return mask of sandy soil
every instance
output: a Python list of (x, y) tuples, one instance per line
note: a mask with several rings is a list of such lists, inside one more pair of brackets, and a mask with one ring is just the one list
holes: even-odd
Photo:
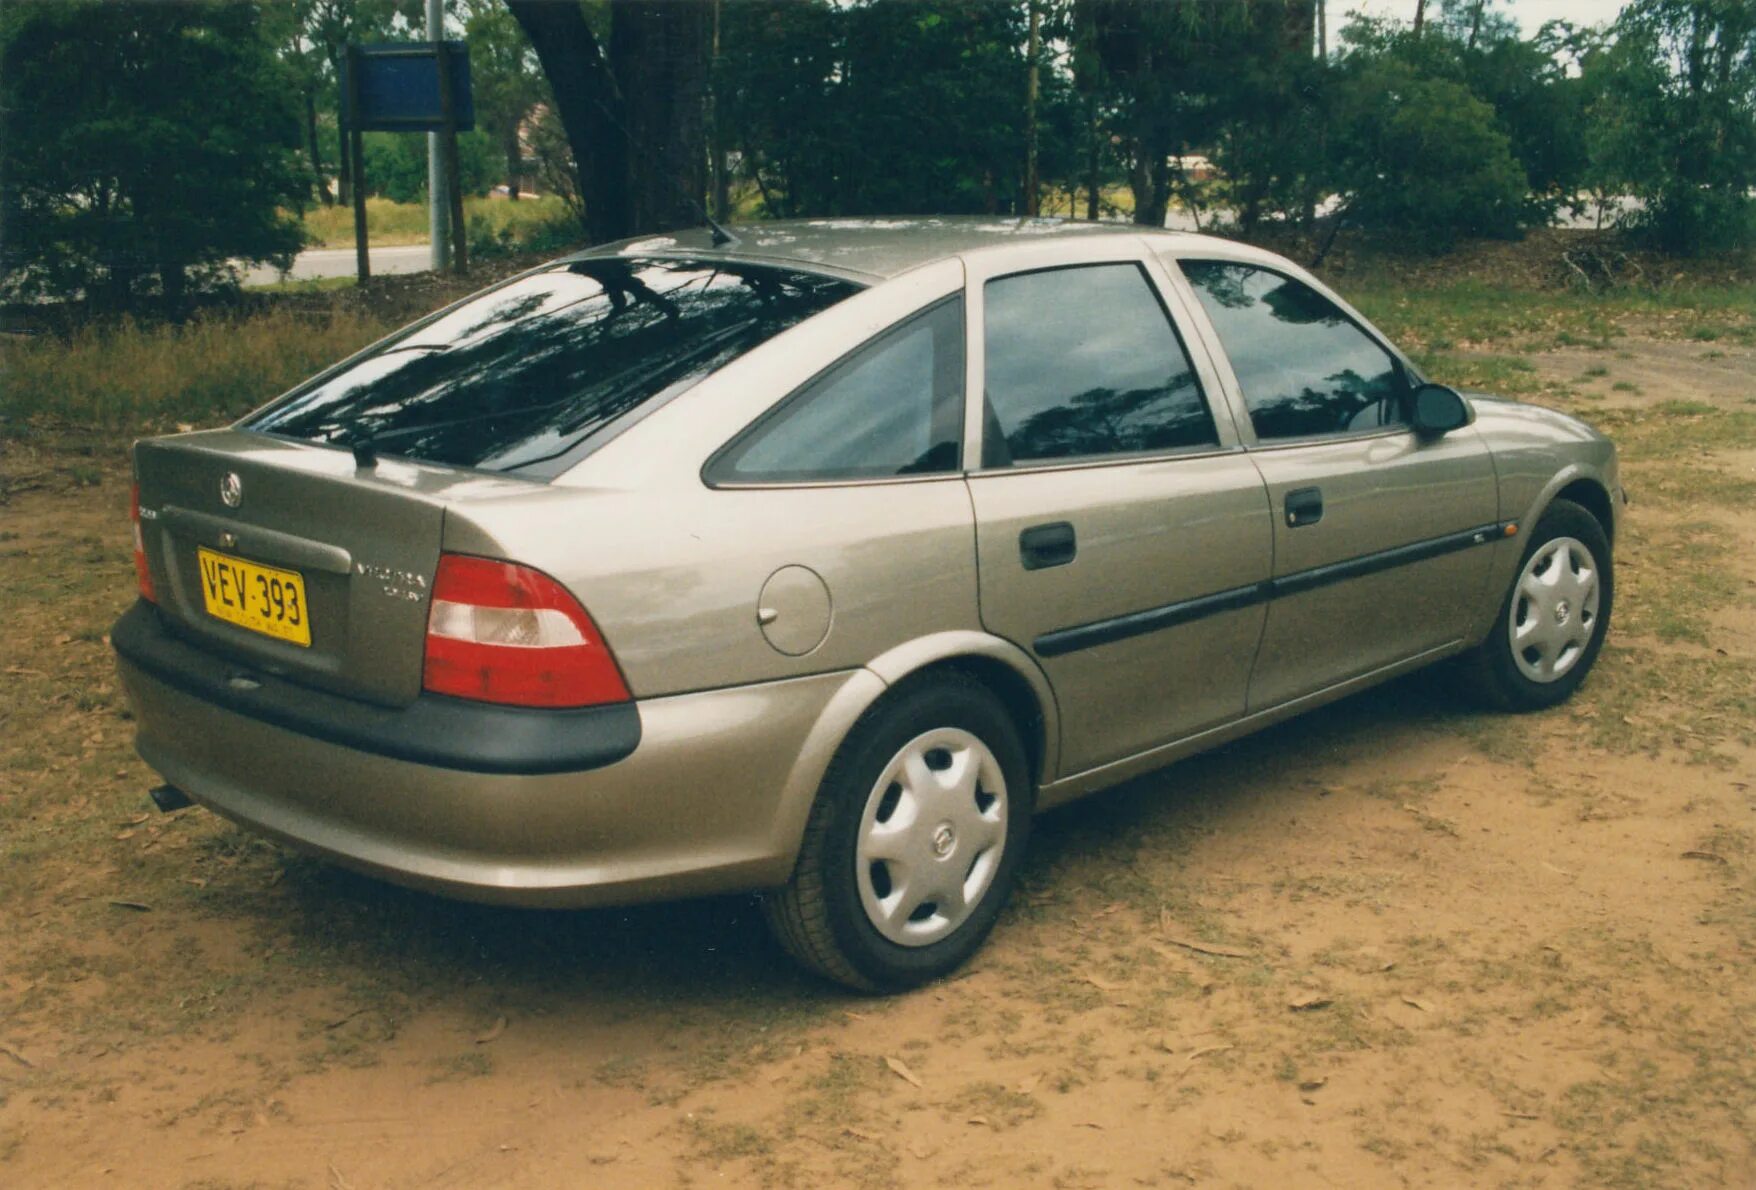
[(1540, 373), (1579, 381), (1569, 401), (1621, 427), (1635, 504), (1619, 553), (1621, 597), (1614, 640), (1579, 700), (1548, 715), (1510, 719), (1461, 709), (1441, 682), (1419, 677), (1359, 697), (1044, 818), (1014, 906), (973, 968), (949, 983), (890, 1000), (851, 997), (793, 973), (745, 898), (597, 913), (519, 913), (462, 906), (387, 888), (285, 853), (197, 812), (150, 815), (102, 632), (129, 597), (124, 476), (112, 461), (15, 446), (0, 524), (0, 845), (0, 1182), (11, 1186), (382, 1187), (765, 1185), (1751, 1186), (1756, 1178), (1756, 512), (1756, 450), (1713, 429), (1675, 449), (1657, 403), (1688, 399), (1746, 427), (1756, 389), (1756, 351), (1628, 338), (1615, 351), (1555, 350), (1534, 357)]

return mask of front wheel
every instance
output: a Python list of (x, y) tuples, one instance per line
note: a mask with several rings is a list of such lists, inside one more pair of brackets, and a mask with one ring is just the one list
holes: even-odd
[(1609, 626), (1614, 590), (1611, 548), (1602, 526), (1588, 510), (1569, 501), (1556, 499), (1538, 520), (1520, 561), (1520, 567), (1487, 638), (1465, 660), (1465, 670), (1477, 692), (1494, 707), (1517, 711), (1543, 709), (1570, 698), (1594, 665)]
[(984, 942), (1008, 896), (1029, 830), (1035, 795), (1019, 734), (1003, 706), (985, 687), (950, 674), (898, 690), (866, 715), (843, 743), (819, 790), (791, 882), (763, 900), (766, 918), (779, 941), (800, 963), (852, 988), (870, 991), (905, 989), (942, 976), (964, 963)]

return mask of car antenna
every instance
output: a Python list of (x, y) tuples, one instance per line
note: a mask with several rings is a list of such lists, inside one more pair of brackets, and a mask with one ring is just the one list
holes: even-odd
[(715, 247), (740, 243), (739, 238), (715, 220), (703, 209), (701, 213), (704, 220), (711, 231), (711, 244)]

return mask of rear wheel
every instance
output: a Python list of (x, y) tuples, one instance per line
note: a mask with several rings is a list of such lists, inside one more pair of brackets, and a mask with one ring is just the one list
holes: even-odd
[(982, 944), (1005, 904), (1028, 834), (1035, 796), (1018, 731), (1000, 702), (982, 686), (965, 678), (947, 674), (901, 688), (867, 714), (845, 741), (821, 784), (791, 883), (764, 899), (766, 918), (781, 944), (805, 966), (848, 986), (869, 991), (907, 988), (943, 976), (965, 962)]
[(1611, 548), (1603, 529), (1591, 512), (1567, 500), (1556, 500), (1538, 521), (1521, 558), (1519, 568), (1488, 637), (1465, 660), (1465, 670), (1477, 692), (1490, 704), (1506, 710), (1534, 710), (1556, 705), (1571, 696), (1594, 665), (1609, 625), (1614, 590)]

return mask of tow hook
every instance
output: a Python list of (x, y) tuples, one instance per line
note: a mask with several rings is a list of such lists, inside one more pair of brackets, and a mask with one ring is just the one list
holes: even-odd
[(191, 806), (193, 802), (183, 791), (168, 783), (149, 789), (149, 796), (160, 812), (168, 814)]

